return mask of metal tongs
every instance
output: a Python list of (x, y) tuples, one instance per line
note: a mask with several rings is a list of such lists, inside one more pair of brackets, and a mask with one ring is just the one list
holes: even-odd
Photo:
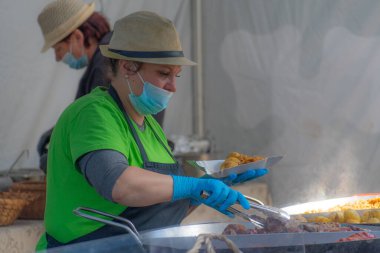
[[(290, 215), (285, 211), (281, 209), (274, 207), (265, 205), (260, 201), (256, 199), (249, 196), (244, 195), (244, 197), (248, 200), (249, 200), (250, 207), (261, 212), (267, 217), (274, 217), (286, 222), (290, 220)], [(233, 209), (228, 211), (230, 211), (238, 216), (247, 220), (255, 225), (259, 226), (260, 228), (264, 228), (264, 224), (261, 222), (256, 220), (250, 215), (244, 212), (240, 211), (235, 208), (231, 206), (230, 208)]]
[[(78, 216), (82, 217), (95, 221), (124, 229), (128, 232), (141, 248), (143, 247), (143, 243), (142, 243), (140, 234), (139, 233), (132, 222), (125, 218), (100, 211), (95, 209), (84, 207), (79, 207), (75, 209), (72, 212)], [(113, 219), (114, 220), (109, 220), (99, 217), (93, 215), (96, 214)]]
[[(243, 196), (249, 201), (249, 203), (250, 207), (261, 212), (262, 213), (267, 217), (274, 217), (286, 222), (290, 220), (290, 216), (288, 213), (281, 209), (275, 207), (264, 205), (264, 203), (257, 199), (246, 195)], [(265, 226), (262, 222), (255, 219), (249, 214), (243, 211), (241, 211), (237, 209), (232, 206), (230, 206), (227, 210), (235, 215), (248, 221), (260, 228), (264, 228)], [(205, 193), (201, 194), (208, 198), (208, 193), (204, 192)]]

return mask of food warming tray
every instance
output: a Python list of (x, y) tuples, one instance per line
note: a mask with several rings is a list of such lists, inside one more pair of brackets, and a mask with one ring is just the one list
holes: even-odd
[(288, 213), (292, 215), (303, 214), (308, 212), (312, 210), (319, 210), (322, 212), (328, 212), (329, 208), (335, 207), (341, 205), (342, 205), (360, 200), (366, 200), (380, 197), (380, 193), (373, 193), (371, 194), (366, 194), (356, 195), (348, 197), (336, 198), (324, 200), (308, 202), (284, 207), (282, 209)]
[[(238, 235), (228, 235), (227, 238), (233, 241), (239, 249), (243, 252), (274, 253), (286, 252), (302, 253), (300, 252), (315, 253), (325, 252), (334, 253), (343, 252), (348, 253), (365, 252), (370, 253), (380, 252), (380, 232), (380, 227), (376, 226), (370, 226), (358, 225), (359, 227), (370, 229), (372, 234), (376, 236), (376, 239), (346, 242), (337, 242), (340, 238), (345, 238), (357, 232), (354, 231), (346, 232), (321, 232), (299, 233), (282, 233), (260, 234)], [(201, 234), (221, 234), (229, 223), (209, 223), (203, 224), (170, 227), (142, 232), (138, 234), (142, 244), (140, 247), (134, 236), (127, 234), (121, 235), (75, 244), (68, 246), (56, 248), (47, 251), (53, 253), (91, 252), (95, 253), (102, 252), (155, 252), (186, 252), (193, 247), (197, 240), (197, 236)], [(217, 240), (213, 240), (213, 245), (217, 252), (231, 252), (225, 242)], [(254, 226), (250, 223), (241, 223), (248, 228)], [(206, 252), (203, 245), (202, 252)]]
[[(380, 252), (380, 239), (365, 240), (348, 242), (336, 242), (341, 238), (346, 237), (356, 232), (355, 231), (350, 232), (306, 233), (285, 233), (244, 235), (226, 236), (237, 245), (242, 252), (263, 253), (281, 253), (285, 252), (290, 253), (320, 253), (324, 252), (335, 253), (363, 253), (361, 252), (371, 253)], [(139, 248), (136, 244), (133, 238), (129, 235), (121, 235), (57, 248), (47, 251), (53, 253), (94, 252), (92, 253), (105, 252), (147, 252), (151, 253), (162, 252), (169, 252), (173, 253), (186, 252), (196, 243), (196, 238), (199, 234), (210, 233), (215, 233), (220, 234), (229, 223), (210, 223), (208, 224), (201, 224), (171, 227), (155, 230), (148, 231), (140, 233), (141, 238), (144, 245), (143, 249)], [(223, 241), (214, 240), (213, 244), (217, 252), (231, 252)], [(375, 231), (371, 226), (373, 234), (380, 238), (380, 228), (375, 227)], [(242, 223), (249, 228), (250, 223)]]

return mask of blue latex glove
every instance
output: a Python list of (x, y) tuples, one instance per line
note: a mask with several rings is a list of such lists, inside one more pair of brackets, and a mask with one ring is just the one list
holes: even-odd
[[(255, 179), (264, 175), (268, 173), (268, 169), (264, 168), (260, 169), (250, 169), (240, 174), (233, 173), (229, 175), (226, 177), (221, 178), (217, 178), (226, 184), (230, 186), (245, 182), (251, 180)], [(206, 174), (200, 178), (206, 178), (204, 179), (210, 178), (214, 178), (210, 176)]]
[[(249, 204), (246, 198), (239, 192), (229, 187), (221, 181), (214, 179), (206, 179), (178, 176), (173, 176), (173, 192), (172, 201), (186, 198), (190, 198), (196, 201), (207, 205), (211, 207), (228, 216), (233, 217), (233, 214), (225, 210), (230, 206), (238, 202), (243, 208), (248, 209), (250, 208)], [(205, 199), (201, 194), (207, 192), (209, 196)]]
[(268, 173), (268, 169), (264, 168), (260, 169), (250, 169), (240, 174), (233, 173), (221, 179), (225, 184), (230, 185), (234, 185), (238, 184), (255, 179), (264, 175)]

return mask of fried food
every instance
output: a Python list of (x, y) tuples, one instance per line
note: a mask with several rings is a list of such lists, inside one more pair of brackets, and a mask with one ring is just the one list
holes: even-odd
[(362, 214), (361, 218), (362, 222), (367, 223), (369, 219), (373, 218), (372, 217), (372, 216), (370, 211), (366, 211)]
[(232, 157), (236, 157), (234, 158), (240, 159), (241, 154), (237, 152), (231, 152), (227, 157), (227, 158)]
[(322, 216), (318, 216), (316, 217), (315, 217), (309, 220), (309, 222), (322, 223), (328, 223), (332, 222), (329, 218)]
[(359, 221), (361, 220), (355, 219), (347, 219), (346, 218), (345, 223), (356, 224), (362, 223)]
[(343, 223), (344, 221), (344, 213), (341, 211), (336, 211), (338, 212), (334, 212), (329, 215), (329, 219), (333, 221), (334, 222)]
[(362, 214), (361, 219), (362, 223), (380, 223), (380, 210), (369, 210), (371, 211), (366, 211)]
[(375, 223), (380, 223), (380, 219), (376, 218), (372, 218), (368, 219), (369, 220), (365, 223), (377, 224)]
[(365, 223), (372, 223), (370, 224), (380, 223), (380, 210), (368, 210), (363, 212), (351, 209), (346, 209), (348, 210), (334, 212), (327, 214), (316, 216), (307, 217), (307, 221), (310, 222), (322, 223), (325, 222), (350, 223), (354, 224)]
[(356, 210), (350, 209), (344, 211), (344, 221), (347, 223), (360, 223), (361, 219), (360, 215), (359, 214)]
[(226, 159), (230, 162), (240, 164), (240, 160), (236, 157), (229, 157)]
[(235, 167), (239, 165), (240, 164), (232, 161), (225, 161), (221, 164), (220, 169), (224, 170), (222, 169), (225, 169)]
[(236, 152), (230, 152), (220, 167), (221, 170), (230, 168), (235, 167), (239, 165), (249, 163), (254, 162), (265, 159), (265, 157), (259, 156), (251, 156)]
[(292, 220), (294, 220), (298, 222), (307, 222), (307, 219), (301, 215), (294, 215), (293, 217), (292, 215)]
[(326, 210), (318, 209), (310, 210), (304, 213), (317, 213), (324, 212), (343, 211), (349, 209), (359, 210), (366, 209), (380, 209), (380, 198), (378, 197), (374, 198), (365, 200), (363, 199), (355, 201), (340, 205), (335, 206)]
[[(332, 207), (328, 209), (317, 209), (309, 210), (303, 214), (313, 214), (329, 212), (329, 215), (324, 215), (333, 221), (341, 223), (380, 223), (380, 210), (372, 210), (375, 209), (380, 209), (380, 197), (369, 199), (363, 199)], [(310, 223), (313, 218), (307, 218)]]

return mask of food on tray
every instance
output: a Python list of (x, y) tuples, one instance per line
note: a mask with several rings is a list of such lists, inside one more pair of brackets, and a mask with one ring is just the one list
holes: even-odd
[(367, 221), (371, 218), (375, 218), (373, 214), (369, 212), (365, 214), (367, 216), (363, 217), (362, 217), (358, 211), (353, 209), (349, 209), (347, 210), (341, 211), (328, 213), (324, 215), (308, 216), (306, 215), (305, 219), (306, 218), (308, 222), (323, 223), (328, 222), (349, 223), (363, 223), (365, 219)]
[(329, 218), (324, 216), (316, 216), (308, 219), (307, 218), (308, 222), (323, 223), (329, 223), (333, 221)]
[(380, 223), (380, 198), (375, 198), (363, 200), (359, 200), (341, 205), (335, 206), (326, 210), (320, 209), (316, 209), (310, 210), (304, 213), (304, 217), (310, 222), (327, 222), (350, 223)]
[(287, 222), (282, 221), (273, 217), (268, 217), (263, 223), (265, 228), (248, 228), (241, 224), (230, 224), (224, 229), (223, 234), (226, 235), (249, 234), (256, 234), (279, 233), (290, 233), (313, 232), (336, 232), (359, 231), (367, 231), (367, 230), (354, 226), (350, 225), (348, 226), (344, 226), (340, 224), (335, 222), (331, 223), (303, 223), (293, 219)]
[(368, 209), (380, 209), (380, 197), (376, 198), (367, 199), (365, 200), (363, 199), (352, 202), (347, 203), (342, 205), (338, 205), (330, 208), (326, 210), (320, 209), (316, 209), (310, 210), (304, 213), (319, 213), (324, 212), (343, 211), (349, 209), (357, 210)]
[(330, 214), (329, 215), (328, 217), (331, 221), (332, 222), (344, 223), (344, 212), (340, 211), (336, 211), (338, 212), (334, 212)]
[(221, 170), (238, 166), (239, 165), (254, 162), (265, 159), (265, 157), (259, 156), (251, 156), (236, 152), (231, 152), (226, 158), (220, 167)]
[[(344, 226), (336, 222), (324, 223), (305, 223), (293, 218), (287, 222), (282, 221), (273, 217), (269, 217), (265, 220), (263, 220), (264, 228), (248, 228), (242, 224), (230, 224), (226, 227), (222, 233), (224, 235), (258, 234), (279, 233), (292, 233), (315, 232), (342, 232), (359, 231), (347, 237), (339, 239), (338, 242), (343, 242), (359, 240), (364, 240), (373, 239), (377, 237), (375, 235), (371, 234), (369, 230), (363, 229), (352, 225)], [(255, 216), (256, 219), (259, 218)], [(340, 218), (339, 216), (336, 217)]]
[(306, 223), (307, 221), (307, 219), (301, 215), (293, 215), (292, 217), (291, 215), (291, 220), (293, 221), (297, 221), (301, 223)]
[(376, 238), (376, 236), (367, 232), (362, 231), (351, 235), (345, 238), (342, 238), (337, 241), (340, 242), (346, 242), (350, 241), (365, 240), (372, 239)]
[(360, 223), (361, 219), (360, 215), (359, 214), (356, 210), (350, 209), (344, 211), (344, 221), (347, 223)]
[(365, 210), (361, 216), (361, 222), (364, 223), (380, 223), (380, 210), (367, 210), (366, 212)]
[(330, 220), (330, 222), (334, 222), (343, 223), (344, 221), (344, 212), (340, 211), (336, 211), (338, 212), (333, 212), (328, 215), (328, 217)]

